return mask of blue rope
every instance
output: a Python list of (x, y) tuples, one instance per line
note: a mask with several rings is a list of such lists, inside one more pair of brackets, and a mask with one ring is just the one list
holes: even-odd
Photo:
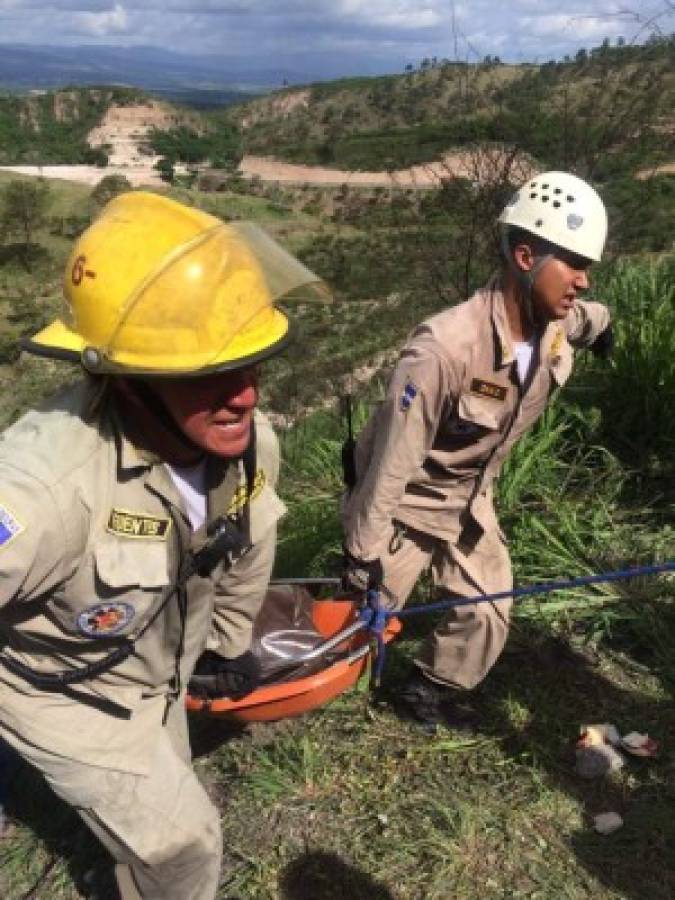
[(382, 672), (384, 666), (385, 650), (384, 634), (388, 620), (394, 614), (381, 605), (379, 590), (371, 589), (366, 592), (366, 605), (361, 609), (359, 616), (375, 640), (375, 657), (372, 677), (375, 687), (379, 685)]
[(482, 594), (469, 598), (453, 598), (422, 606), (413, 607), (397, 612), (389, 611), (388, 615), (400, 618), (405, 618), (422, 613), (442, 611), (453, 607), (505, 599), (509, 597), (515, 598), (553, 592), (559, 590), (566, 590), (581, 586), (617, 581), (644, 575), (651, 575), (669, 571), (675, 571), (675, 560), (666, 563), (609, 572), (566, 580), (548, 582), (491, 594)]
[(382, 607), (379, 598), (379, 591), (372, 589), (366, 592), (366, 604), (360, 612), (360, 617), (376, 641), (373, 681), (378, 686), (384, 666), (385, 649), (384, 634), (388, 620), (394, 617), (400, 619), (409, 618), (416, 615), (443, 611), (456, 607), (485, 602), (493, 602), (511, 597), (516, 598), (565, 590), (577, 587), (628, 579), (633, 577), (652, 575), (675, 570), (675, 560), (666, 563), (625, 569), (571, 579), (547, 582), (490, 594), (482, 594), (467, 598), (462, 597), (443, 600), (421, 606), (411, 607), (397, 612)]

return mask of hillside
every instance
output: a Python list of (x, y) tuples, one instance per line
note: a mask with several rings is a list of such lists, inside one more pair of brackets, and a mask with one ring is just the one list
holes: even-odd
[[(664, 160), (672, 150), (675, 115), (675, 38), (654, 39), (642, 47), (611, 47), (604, 45), (565, 62), (518, 66), (506, 65), (490, 60), (482, 64), (434, 63), (398, 76), (348, 79), (281, 91), (218, 114), (233, 118), (243, 130), (247, 153), (274, 156), (293, 162), (330, 165), (346, 169), (386, 169), (428, 163), (451, 149), (480, 141), (495, 141), (522, 146), (539, 158), (543, 165), (568, 167), (579, 162), (590, 172), (596, 167), (596, 152), (600, 142), (620, 153), (630, 147), (645, 161)], [(634, 144), (637, 125), (649, 140)]]
[[(51, 92), (35, 92), (22, 96), (0, 95), (0, 164), (92, 164), (105, 165), (107, 158), (105, 149), (111, 129), (125, 122), (131, 122), (137, 131), (155, 124), (195, 119), (196, 114), (176, 113), (166, 104), (148, 100), (138, 91), (126, 88), (109, 87), (89, 89), (75, 88)], [(94, 138), (90, 143), (88, 139), (92, 130)]]

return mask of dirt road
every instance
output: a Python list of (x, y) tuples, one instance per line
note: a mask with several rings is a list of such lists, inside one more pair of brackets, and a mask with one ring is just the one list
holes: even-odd
[(446, 154), (441, 160), (431, 163), (393, 171), (349, 171), (332, 168), (286, 163), (269, 157), (245, 156), (240, 165), (241, 174), (247, 178), (258, 177), (263, 181), (298, 185), (302, 184), (317, 185), (339, 185), (344, 184), (367, 187), (391, 187), (428, 188), (436, 186), (445, 178), (461, 176), (470, 178), (469, 157), (461, 154)]
[(0, 171), (14, 172), (19, 174), (66, 180), (95, 186), (105, 175), (118, 174), (125, 176), (134, 187), (145, 185), (154, 187), (162, 184), (157, 172), (150, 167), (140, 167), (132, 168), (109, 166), (104, 168), (93, 166), (78, 165), (72, 166), (50, 165), (46, 166), (0, 166)]
[[(365, 171), (355, 172), (328, 168), (292, 164), (265, 157), (245, 156), (240, 165), (241, 174), (248, 179), (256, 177), (265, 182), (294, 185), (339, 185), (344, 184), (367, 187), (391, 187), (428, 188), (438, 185), (442, 178), (466, 173), (459, 158), (392, 172)], [(10, 171), (21, 174), (68, 180), (94, 186), (107, 174), (123, 174), (133, 186), (158, 186), (162, 184), (156, 170), (149, 166), (110, 166), (103, 168), (92, 166), (2, 166), (0, 171)]]
[[(445, 178), (460, 176), (472, 177), (469, 167), (469, 159), (460, 154), (447, 154), (443, 159), (432, 163), (394, 171), (349, 171), (324, 167), (300, 165), (282, 162), (269, 157), (245, 156), (240, 165), (241, 174), (248, 179), (256, 177), (265, 182), (294, 185), (347, 185), (367, 187), (400, 187), (423, 189), (436, 186)], [(123, 174), (133, 186), (158, 186), (162, 184), (157, 172), (152, 166), (115, 165), (102, 168), (91, 166), (0, 166), (0, 171), (12, 171), (21, 174), (62, 179), (93, 185), (97, 184), (106, 174)]]

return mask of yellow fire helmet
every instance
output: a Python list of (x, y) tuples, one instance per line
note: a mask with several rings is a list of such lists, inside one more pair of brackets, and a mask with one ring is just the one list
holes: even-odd
[(114, 198), (75, 244), (67, 264), (64, 279), (64, 311), (61, 317), (24, 343), (24, 348), (35, 354), (78, 361), (90, 372), (153, 376), (197, 375), (245, 367), (280, 352), (289, 340), (289, 318), (274, 305), (283, 298), (289, 300), (329, 299), (325, 284), (258, 227), (250, 223), (226, 223), (206, 213), (150, 192), (129, 192)]

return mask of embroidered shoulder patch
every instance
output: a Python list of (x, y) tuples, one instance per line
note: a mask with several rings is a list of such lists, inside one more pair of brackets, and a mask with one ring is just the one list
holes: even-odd
[(240, 485), (237, 489), (228, 507), (227, 514), (230, 515), (237, 513), (244, 507), (247, 501), (251, 502), (259, 496), (266, 483), (266, 476), (263, 469), (257, 469), (250, 494), (250, 496), (246, 485)]
[(107, 531), (119, 536), (140, 539), (158, 539), (165, 540), (170, 528), (171, 523), (169, 517), (158, 517), (142, 513), (137, 513), (112, 508), (107, 525)]
[(401, 411), (406, 412), (410, 407), (418, 392), (418, 388), (411, 379), (407, 378), (405, 384), (404, 388), (399, 401), (399, 407)]
[(471, 382), (470, 389), (472, 393), (491, 398), (500, 401), (504, 401), (507, 395), (507, 391), (506, 387), (489, 382), (475, 377)]
[(549, 353), (551, 360), (559, 356), (565, 335), (564, 330), (559, 327), (556, 331), (555, 335), (551, 344)]
[(24, 526), (6, 506), (0, 505), (0, 546), (8, 545), (16, 536), (25, 530)]
[(78, 615), (77, 622), (80, 632), (88, 637), (103, 638), (118, 634), (135, 616), (135, 608), (129, 604), (121, 602), (111, 602), (109, 603), (101, 603), (86, 609)]

